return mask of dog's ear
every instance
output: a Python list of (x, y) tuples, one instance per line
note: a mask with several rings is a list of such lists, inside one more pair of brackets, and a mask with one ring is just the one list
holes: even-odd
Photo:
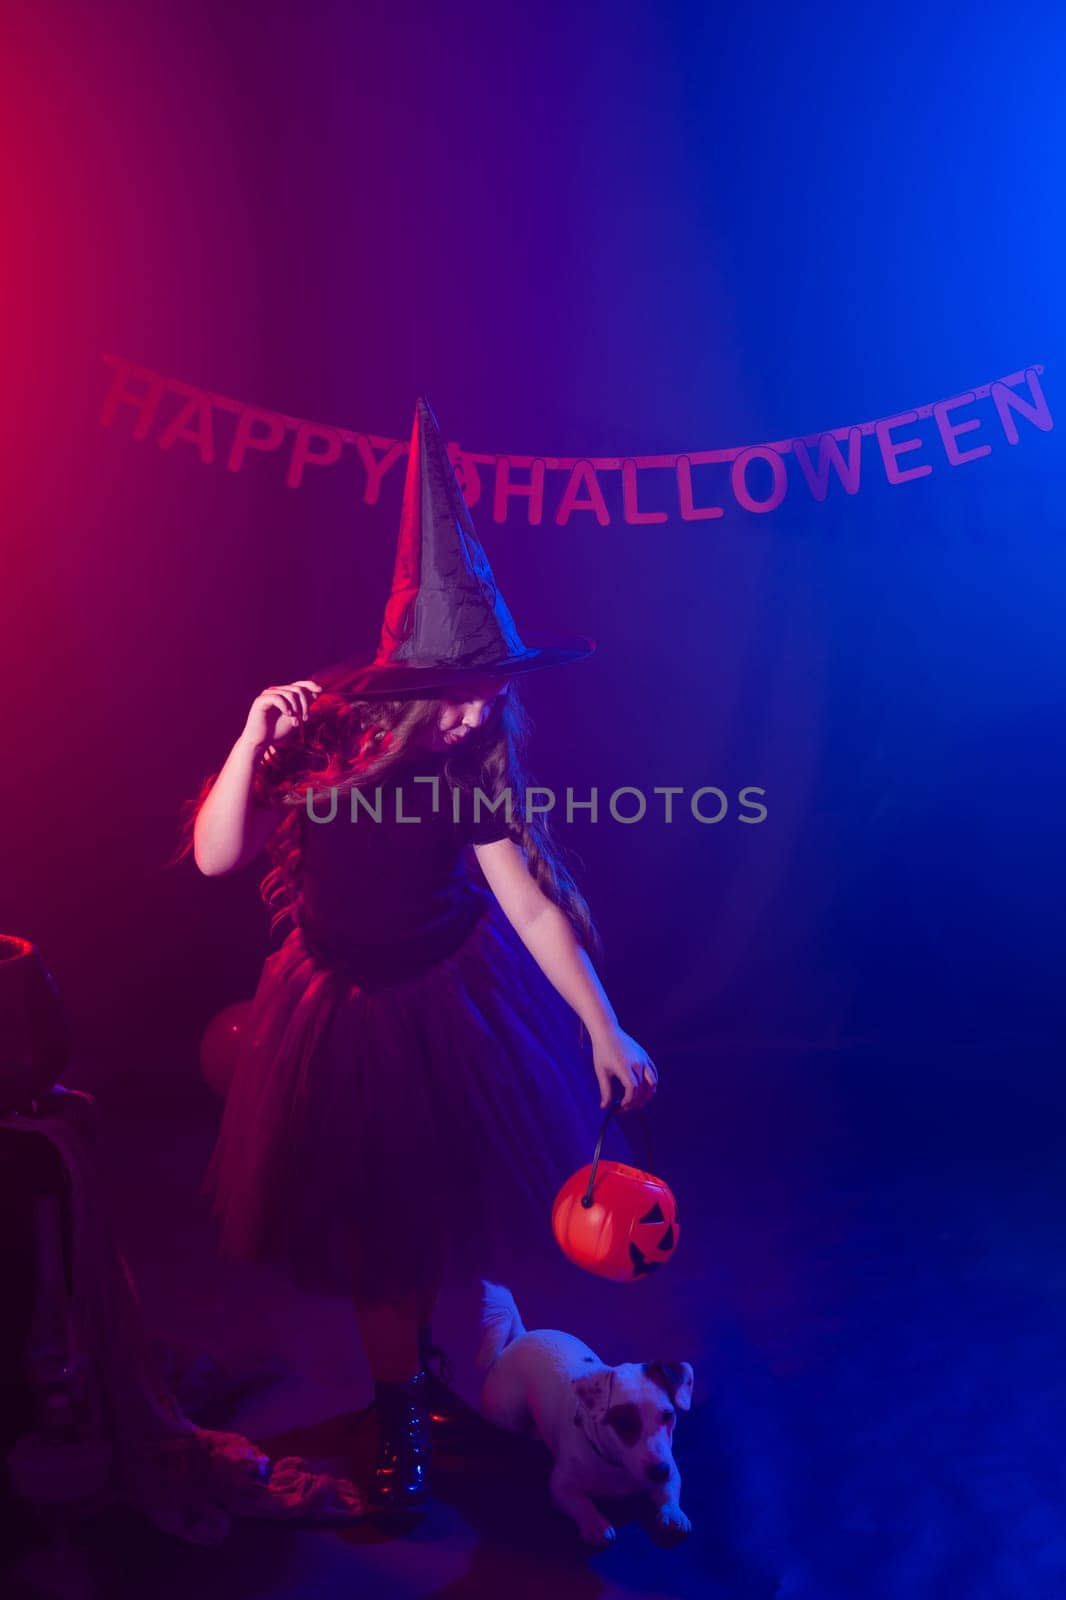
[(673, 1361), (661, 1362), (643, 1363), (643, 1372), (666, 1391), (675, 1405), (682, 1410), (690, 1410), (694, 1378), (694, 1368), (686, 1361)]
[(605, 1414), (610, 1374), (610, 1369), (605, 1369), (577, 1377), (572, 1380), (573, 1387), (581, 1402), (595, 1420), (600, 1421)]

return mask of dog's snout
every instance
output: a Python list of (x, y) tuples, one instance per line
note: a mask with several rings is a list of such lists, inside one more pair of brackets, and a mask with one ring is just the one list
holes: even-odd
[(652, 1482), (659, 1483), (663, 1482), (669, 1477), (670, 1469), (668, 1463), (664, 1462), (659, 1462), (652, 1465), (647, 1468), (647, 1476)]

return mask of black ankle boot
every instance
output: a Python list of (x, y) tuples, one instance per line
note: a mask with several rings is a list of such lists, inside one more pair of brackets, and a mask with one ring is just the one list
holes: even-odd
[(379, 1438), (371, 1497), (373, 1506), (380, 1511), (422, 1511), (427, 1501), (427, 1475), (431, 1457), (431, 1441), (425, 1371), (421, 1370), (405, 1382), (375, 1381), (375, 1404), (378, 1416)]

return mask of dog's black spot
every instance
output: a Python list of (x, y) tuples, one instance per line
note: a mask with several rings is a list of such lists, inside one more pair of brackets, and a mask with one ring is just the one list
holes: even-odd
[(588, 1355), (582, 1358), (584, 1362), (588, 1363), (592, 1363), (594, 1360), (594, 1356)]
[(635, 1444), (641, 1435), (641, 1419), (639, 1409), (629, 1402), (612, 1407), (606, 1414), (605, 1421), (615, 1432), (621, 1441), (627, 1445)]
[[(677, 1389), (683, 1380), (684, 1374), (680, 1363), (672, 1361), (655, 1361), (650, 1363), (643, 1363), (642, 1369), (646, 1375), (663, 1388), (672, 1400)], [(663, 1417), (671, 1417), (674, 1413), (666, 1412)]]

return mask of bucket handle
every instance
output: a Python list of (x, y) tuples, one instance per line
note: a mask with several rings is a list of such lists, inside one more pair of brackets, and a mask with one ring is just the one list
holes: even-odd
[[(592, 1196), (603, 1143), (612, 1116), (619, 1110), (621, 1100), (614, 1100), (607, 1110), (602, 1123), (596, 1145), (586, 1192), (581, 1199), (581, 1206), (586, 1209), (593, 1204)], [(643, 1108), (638, 1108), (637, 1112), (643, 1132), (643, 1137), (647, 1153), (647, 1170), (654, 1171), (654, 1161), (650, 1131)]]

